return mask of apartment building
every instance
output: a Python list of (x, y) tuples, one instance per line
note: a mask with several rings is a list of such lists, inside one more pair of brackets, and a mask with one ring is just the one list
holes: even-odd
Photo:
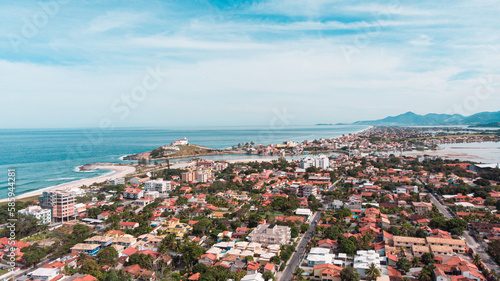
[(116, 179), (111, 179), (107, 181), (107, 185), (114, 185), (123, 184), (124, 186), (125, 182), (125, 179), (123, 178), (114, 178)]
[(19, 210), (18, 214), (29, 216), (34, 218), (38, 220), (40, 225), (41, 224), (50, 224), (51, 222), (51, 210), (49, 209), (44, 209), (39, 206), (28, 206), (27, 208)]
[(427, 244), (431, 246), (445, 246), (450, 247), (453, 251), (453, 252), (462, 254), (466, 253), (466, 242), (462, 240), (458, 239), (449, 239), (439, 238), (430, 236), (426, 238)]
[(75, 210), (74, 206), (75, 200), (75, 194), (73, 191), (55, 190), (53, 191), (44, 191), (42, 195), (39, 198), (39, 203), (42, 208), (51, 210), (51, 217), (54, 222), (58, 222), (69, 221), (75, 219)]
[(427, 244), (426, 239), (422, 238), (411, 237), (399, 236), (393, 236), (394, 247), (403, 247), (409, 249), (410, 249), (414, 246), (426, 246)]
[(123, 193), (123, 197), (126, 199), (130, 199), (135, 200), (140, 199), (144, 197), (144, 190), (143, 190), (139, 188), (128, 188), (130, 189), (126, 189)]
[(271, 224), (260, 224), (247, 236), (247, 240), (251, 242), (261, 243), (265, 245), (274, 244), (288, 244), (291, 238), (291, 233), (290, 228), (286, 226), (282, 226)]
[(414, 209), (416, 213), (421, 214), (427, 213), (431, 211), (432, 211), (433, 206), (432, 203), (420, 202), (412, 202)]
[(154, 180), (146, 181), (144, 187), (146, 191), (156, 191), (160, 193), (160, 195), (167, 194), (170, 190), (171, 192), (171, 182), (169, 181), (165, 181), (162, 179), (156, 179)]
[(327, 169), (330, 165), (328, 157), (324, 155), (319, 155), (321, 156), (311, 157), (306, 157), (300, 160), (300, 166), (302, 169), (306, 169), (310, 167), (316, 167), (322, 169)]
[(399, 236), (393, 236), (394, 247), (398, 248), (403, 247), (412, 251), (415, 256), (420, 256), (427, 252), (431, 252), (435, 254), (444, 255), (451, 255), (454, 253), (458, 253), (462, 254), (466, 253), (466, 242), (462, 240), (458, 239), (449, 239), (439, 238), (431, 236), (424, 238), (409, 237)]

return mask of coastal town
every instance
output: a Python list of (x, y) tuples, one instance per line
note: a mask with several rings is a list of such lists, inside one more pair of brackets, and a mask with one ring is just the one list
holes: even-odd
[[(42, 190), (37, 198), (29, 197), (16, 201), (15, 241), (9, 242), (8, 203), (0, 205), (2, 229), (0, 280), (38, 281), (193, 280), (274, 281), (305, 280), (326, 281), (359, 280), (396, 281), (415, 279), (426, 281), (479, 281), (500, 280), (500, 193), (500, 171), (498, 163), (480, 163), (429, 154), (443, 144), (499, 142), (499, 130), (492, 131), (457, 128), (373, 127), (364, 131), (335, 138), (263, 145), (253, 143), (235, 144), (227, 154), (260, 155), (264, 158), (233, 161), (203, 159), (203, 155), (225, 154), (199, 145), (191, 145), (186, 137), (147, 153), (132, 157), (133, 164), (114, 164), (129, 169), (125, 175), (86, 185)], [(188, 161), (170, 163), (177, 157), (198, 156)]]

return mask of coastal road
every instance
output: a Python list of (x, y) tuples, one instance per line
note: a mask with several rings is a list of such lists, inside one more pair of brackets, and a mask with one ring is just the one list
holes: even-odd
[[(469, 248), (473, 249), (474, 253), (480, 255), (481, 259), (485, 265), (490, 271), (494, 271), (499, 274), (500, 268), (489, 255), (485, 250), (485, 247), (479, 243), (470, 235), (468, 231), (464, 231), (462, 237), (464, 237)], [(431, 201), (446, 218), (449, 219), (453, 218), (453, 217), (444, 205), (435, 198), (435, 196), (431, 195)]]
[(287, 265), (280, 278), (279, 275), (277, 281), (288, 281), (292, 280), (293, 273), (294, 273), (296, 268), (297, 268), (305, 253), (306, 247), (310, 240), (313, 236), (317, 223), (319, 220), (321, 215), (321, 211), (316, 211), (312, 217), (312, 219), (308, 229), (299, 242), (296, 249), (296, 252), (294, 252)]

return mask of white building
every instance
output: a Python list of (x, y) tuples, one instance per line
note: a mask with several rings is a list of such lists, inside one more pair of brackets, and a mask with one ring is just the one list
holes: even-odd
[(307, 262), (309, 267), (313, 267), (316, 265), (325, 264), (329, 263), (330, 265), (335, 257), (335, 255), (334, 254), (330, 254), (330, 249), (326, 248), (322, 248), (316, 247), (315, 248), (311, 248), (311, 249), (308, 256), (307, 257)]
[(354, 259), (353, 267), (357, 270), (361, 277), (365, 276), (365, 271), (369, 268), (372, 263), (374, 264), (376, 268), (381, 269), (381, 264), (380, 266), (381, 259), (380, 254), (373, 250), (367, 250), (369, 251), (362, 250), (358, 250)]
[(265, 280), (262, 276), (262, 274), (258, 272), (259, 273), (251, 274), (247, 275), (242, 278), (241, 281), (265, 281)]
[(312, 195), (315, 197), (317, 197), (317, 187), (315, 186), (306, 184), (306, 185), (301, 186), (302, 192), (302, 196), (308, 198)]
[(310, 156), (303, 158), (300, 162), (300, 166), (302, 169), (306, 169), (313, 166), (322, 169), (326, 169), (330, 166), (328, 157), (324, 155), (318, 155), (320, 156), (310, 157)]
[(50, 224), (51, 220), (51, 210), (49, 209), (43, 209), (39, 206), (28, 206), (27, 208), (19, 210), (18, 213), (24, 215), (32, 217), (38, 219), (40, 224)]
[(51, 280), (60, 274), (60, 269), (58, 268), (39, 268), (27, 275), (33, 279), (34, 280), (46, 281)]
[(208, 175), (205, 173), (201, 173), (197, 174), (196, 178), (198, 182), (207, 182), (208, 180)]
[(144, 193), (144, 198), (153, 200), (153, 202), (156, 198), (160, 197), (160, 195), (158, 191), (149, 191)]
[(116, 179), (111, 179), (107, 181), (107, 185), (112, 185), (125, 184), (125, 179), (123, 178), (114, 178)]
[(145, 190), (148, 191), (157, 191), (161, 194), (165, 194), (170, 191), (171, 191), (171, 182), (169, 181), (165, 181), (162, 179), (155, 179), (157, 180), (153, 180), (147, 181), (145, 183)]

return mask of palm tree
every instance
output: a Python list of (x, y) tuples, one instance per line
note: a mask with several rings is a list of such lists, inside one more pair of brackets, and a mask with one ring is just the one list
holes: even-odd
[(296, 280), (300, 281), (303, 280), (303, 276), (302, 274), (304, 271), (299, 267), (297, 267), (294, 273), (294, 274), (296, 277), (295, 281)]
[(473, 261), (474, 265), (475, 265), (479, 268), (481, 264), (481, 258), (477, 253), (475, 256), (474, 254)]
[(422, 281), (432, 281), (432, 277), (431, 276), (428, 272), (421, 272), (420, 277), (419, 275), (419, 280)]
[(381, 276), (379, 269), (376, 267), (374, 263), (371, 263), (368, 269), (365, 271), (366, 275), (370, 277), (370, 280), (375, 280), (379, 277)]
[(412, 259), (412, 265), (413, 267), (417, 267), (420, 263), (420, 258), (418, 256), (414, 256)]

